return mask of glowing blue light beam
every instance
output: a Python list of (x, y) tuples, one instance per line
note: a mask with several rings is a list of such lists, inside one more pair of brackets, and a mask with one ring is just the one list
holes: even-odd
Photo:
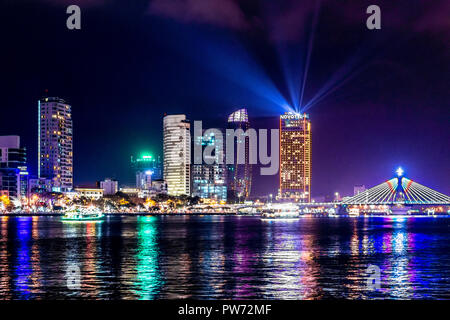
[(286, 111), (289, 104), (278, 89), (270, 77), (257, 61), (241, 43), (231, 34), (224, 33), (221, 37), (217, 37), (217, 30), (213, 35), (206, 32), (199, 33), (195, 28), (191, 28), (192, 33), (188, 32), (183, 33), (184, 37), (183, 41), (176, 41), (176, 38), (166, 39), (172, 47), (186, 55), (200, 66), (208, 70), (255, 95), (257, 97), (266, 101), (268, 106), (273, 110), (274, 105)]
[(302, 66), (298, 65), (298, 60), (302, 60), (297, 57), (293, 58), (289, 53), (292, 51), (297, 51), (301, 56), (304, 51), (300, 49), (294, 49), (290, 46), (281, 44), (277, 46), (278, 60), (282, 70), (285, 82), (287, 87), (290, 100), (292, 106), (291, 109), (296, 112), (299, 110), (298, 102), (300, 99), (299, 92), (298, 88), (301, 82)]
[[(303, 77), (301, 88), (300, 99), (298, 104), (300, 109), (303, 105), (304, 90), (305, 92), (306, 83), (309, 70), (310, 62), (314, 43), (314, 39), (315, 33), (317, 26), (319, 14), (320, 6), (320, 1), (316, 1), (316, 5), (312, 23), (311, 33), (310, 33), (308, 45), (308, 50)], [(305, 110), (301, 110), (299, 111), (303, 111)]]

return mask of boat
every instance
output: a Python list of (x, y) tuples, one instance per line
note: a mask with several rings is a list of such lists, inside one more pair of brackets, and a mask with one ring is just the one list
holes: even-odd
[(358, 217), (360, 214), (360, 210), (357, 208), (350, 208), (348, 214), (351, 217)]
[(279, 220), (295, 220), (300, 218), (300, 214), (298, 206), (290, 203), (284, 204), (269, 204), (262, 209), (261, 215), (261, 219), (268, 220), (276, 219)]
[(101, 211), (101, 210), (95, 207), (83, 207), (79, 208), (74, 208), (67, 210), (62, 218), (63, 221), (98, 221), (103, 219), (104, 215)]

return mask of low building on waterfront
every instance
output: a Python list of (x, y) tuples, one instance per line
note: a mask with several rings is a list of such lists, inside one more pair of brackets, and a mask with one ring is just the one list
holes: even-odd
[(103, 195), (113, 195), (117, 193), (118, 191), (118, 181), (116, 180), (110, 179), (108, 178), (103, 181), (100, 182), (100, 187), (103, 191)]
[(153, 190), (157, 193), (167, 193), (167, 185), (163, 179), (159, 179), (155, 180), (152, 180), (152, 190)]
[(28, 184), (29, 176), (26, 161), (26, 148), (20, 146), (20, 137), (12, 135), (10, 136), (0, 136), (0, 190), (8, 191), (9, 197), (14, 197), (19, 199), (28, 196)]
[(30, 193), (40, 193), (51, 192), (52, 190), (52, 181), (51, 179), (43, 178), (30, 177), (29, 182), (29, 189)]
[(103, 196), (103, 189), (99, 188), (89, 188), (77, 187), (76, 189), (75, 187), (75, 192), (77, 192), (80, 197), (84, 197), (90, 199), (97, 200), (102, 198)]
[(120, 192), (125, 194), (130, 197), (137, 197), (141, 194), (140, 193), (141, 190), (137, 188), (127, 187), (122, 187), (121, 189), (120, 187)]

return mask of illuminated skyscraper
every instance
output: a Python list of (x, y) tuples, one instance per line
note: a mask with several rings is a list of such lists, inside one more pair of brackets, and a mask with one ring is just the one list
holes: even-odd
[(38, 112), (39, 116), (38, 121), (38, 174), (39, 178), (51, 179), (52, 191), (68, 191), (72, 189), (73, 185), (73, 135), (71, 111), (71, 107), (62, 99), (54, 97), (47, 97), (38, 101)]
[(163, 124), (163, 148), (164, 158), (163, 162), (164, 168), (163, 172), (165, 181), (167, 185), (167, 190), (169, 195), (190, 195), (190, 170), (191, 148), (190, 124), (185, 115), (169, 115), (164, 117)]
[[(228, 200), (232, 202), (246, 199), (250, 196), (252, 177), (252, 167), (249, 161), (249, 137), (245, 137), (245, 143), (238, 143), (243, 141), (237, 141), (237, 147), (234, 151), (234, 160), (233, 164), (227, 166), (228, 196)], [(243, 108), (236, 111), (229, 115), (228, 120), (228, 128), (236, 130), (241, 128), (245, 133), (250, 127), (247, 109)], [(242, 152), (241, 147), (244, 147), (245, 160), (245, 164), (237, 164), (238, 155)]]
[[(226, 169), (226, 165), (220, 162), (224, 157), (224, 152), (223, 148), (218, 148), (217, 153), (215, 149), (214, 153), (208, 156), (203, 156), (206, 158), (193, 162), (196, 163), (207, 162), (209, 163), (195, 164), (192, 167), (192, 180), (193, 184), (192, 189), (192, 195), (197, 196), (203, 199), (211, 199), (220, 202), (227, 200)], [(223, 134), (218, 135), (212, 132), (209, 134), (195, 137), (194, 144), (197, 146), (215, 146), (217, 143), (220, 147), (224, 145)], [(217, 128), (216, 130), (220, 132)]]
[(300, 202), (310, 202), (311, 194), (310, 195), (311, 177), (311, 123), (307, 114), (299, 114), (290, 112), (280, 116), (280, 186), (279, 195), (280, 199), (288, 199)]

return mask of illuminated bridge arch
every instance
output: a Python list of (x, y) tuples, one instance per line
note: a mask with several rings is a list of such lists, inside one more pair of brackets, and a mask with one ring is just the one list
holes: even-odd
[(424, 186), (405, 177), (396, 177), (352, 197), (343, 200), (342, 204), (354, 205), (358, 204), (389, 205), (395, 204), (416, 205), (450, 205), (450, 197), (446, 195)]

